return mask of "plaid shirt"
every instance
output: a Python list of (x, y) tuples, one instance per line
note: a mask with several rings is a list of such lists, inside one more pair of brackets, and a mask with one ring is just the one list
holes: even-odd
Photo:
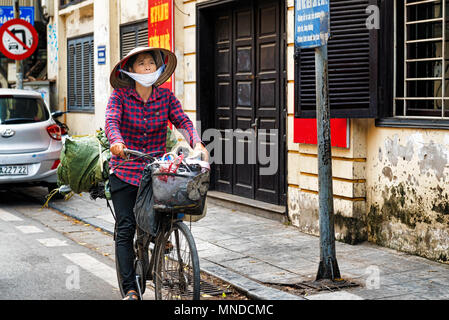
[[(152, 155), (160, 158), (166, 151), (166, 147), (167, 125), (169, 120), (176, 128), (181, 129), (181, 133), (189, 133), (185, 137), (192, 147), (197, 143), (201, 141), (195, 128), (192, 122), (184, 112), (179, 101), (169, 89), (153, 87), (152, 93), (147, 102), (145, 103), (133, 87), (115, 89), (111, 95), (106, 110), (105, 132), (111, 145), (120, 142), (125, 144), (126, 148), (146, 153), (156, 152)], [(142, 177), (142, 172), (146, 164), (145, 160), (128, 161), (119, 167), (114, 169), (114, 167), (120, 164), (124, 160), (119, 157), (112, 155), (110, 166), (118, 178), (132, 185), (138, 186)]]

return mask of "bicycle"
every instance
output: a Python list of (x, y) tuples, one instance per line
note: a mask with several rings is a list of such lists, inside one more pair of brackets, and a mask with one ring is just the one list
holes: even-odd
[[(159, 215), (157, 233), (154, 238), (150, 234), (146, 233), (137, 226), (133, 242), (133, 246), (135, 255), (134, 265), (139, 296), (141, 300), (145, 290), (147, 281), (153, 281), (154, 285), (156, 300), (200, 300), (200, 270), (198, 254), (193, 236), (189, 228), (182, 220), (178, 212), (174, 211), (170, 212), (156, 212)], [(119, 286), (122, 297), (127, 293), (123, 290), (117, 254), (117, 245), (115, 245), (116, 259), (116, 269)], [(125, 149), (125, 154), (131, 155), (151, 160), (155, 159), (149, 154), (131, 150)], [(117, 225), (114, 232), (114, 241), (116, 238)]]

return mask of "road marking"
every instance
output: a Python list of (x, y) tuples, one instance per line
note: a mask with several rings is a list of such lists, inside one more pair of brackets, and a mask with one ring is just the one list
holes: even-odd
[(6, 222), (22, 221), (24, 220), (2, 209), (0, 209), (0, 219)]
[(26, 234), (36, 233), (40, 233), (44, 232), (40, 229), (34, 226), (16, 226), (16, 228), (20, 230), (22, 232)]
[(63, 241), (56, 238), (49, 238), (47, 239), (37, 239), (40, 243), (47, 247), (58, 247), (65, 246), (69, 245), (65, 242), (67, 241)]
[(74, 253), (70, 254), (63, 254), (64, 258), (65, 257), (82, 268), (100, 278), (115, 288), (118, 288), (117, 277), (115, 269), (110, 267), (85, 253)]

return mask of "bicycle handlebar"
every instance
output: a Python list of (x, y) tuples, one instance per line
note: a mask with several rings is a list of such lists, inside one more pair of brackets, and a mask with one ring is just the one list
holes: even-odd
[(146, 158), (152, 160), (156, 159), (152, 156), (150, 155), (153, 153), (145, 153), (134, 150), (126, 149), (126, 148), (123, 150), (125, 154), (132, 155), (136, 156), (140, 158)]

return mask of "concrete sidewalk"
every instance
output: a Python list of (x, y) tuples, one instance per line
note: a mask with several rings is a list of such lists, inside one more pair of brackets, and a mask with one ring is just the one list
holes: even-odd
[[(316, 294), (301, 297), (274, 288), (266, 283), (290, 284), (314, 280), (319, 265), (319, 238), (301, 233), (294, 226), (287, 226), (279, 222), (209, 204), (206, 217), (191, 225), (200, 258), (201, 269), (231, 284), (244, 292), (253, 299), (274, 300), (300, 300), (367, 299), (438, 300), (449, 299), (449, 265), (435, 262), (368, 243), (353, 245), (336, 242), (337, 258), (342, 278), (356, 281), (362, 286), (342, 289), (334, 292), (326, 291)], [(49, 206), (65, 214), (111, 233), (114, 227), (114, 221), (104, 199), (91, 200), (87, 193), (82, 196), (76, 195), (67, 201), (61, 200), (52, 201)], [(41, 199), (46, 194), (45, 189), (33, 188), (31, 194)]]

